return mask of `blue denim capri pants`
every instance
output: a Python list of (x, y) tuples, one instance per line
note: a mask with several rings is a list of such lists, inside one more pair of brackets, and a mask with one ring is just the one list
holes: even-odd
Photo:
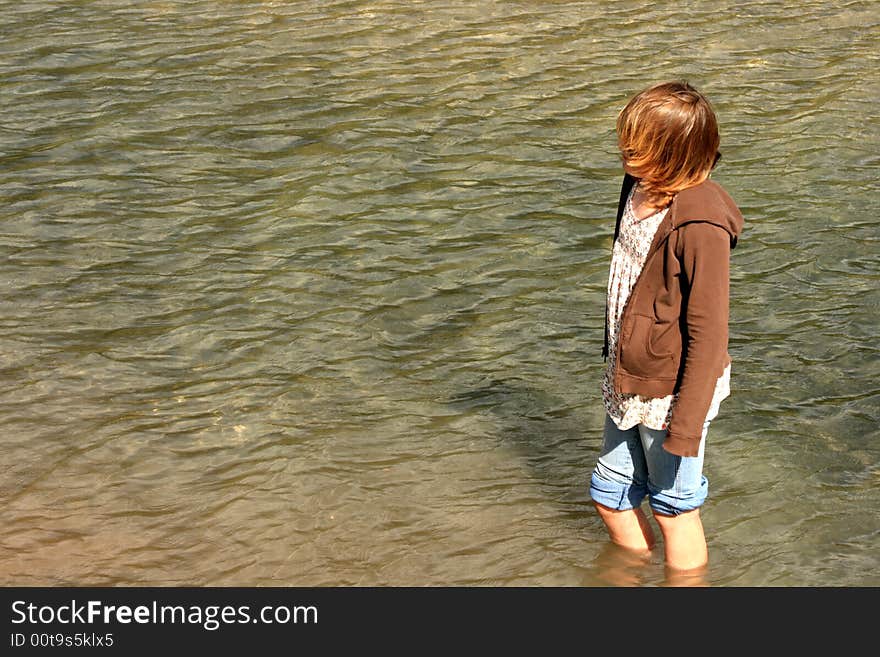
[(655, 430), (640, 424), (627, 430), (620, 430), (606, 413), (602, 451), (591, 477), (590, 495), (595, 502), (615, 510), (637, 509), (647, 495), (652, 511), (661, 515), (674, 516), (700, 507), (706, 500), (708, 493), (708, 481), (702, 472), (705, 446), (709, 420), (705, 422), (697, 457), (683, 457), (672, 454), (663, 449), (662, 444), (667, 430)]

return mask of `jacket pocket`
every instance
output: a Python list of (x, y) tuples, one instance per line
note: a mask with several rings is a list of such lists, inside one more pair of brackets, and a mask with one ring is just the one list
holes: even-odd
[(633, 315), (632, 328), (627, 338), (621, 345), (620, 363), (624, 370), (631, 374), (645, 378), (677, 378), (677, 366), (681, 350), (681, 338), (677, 325), (673, 323), (658, 323), (653, 316)]

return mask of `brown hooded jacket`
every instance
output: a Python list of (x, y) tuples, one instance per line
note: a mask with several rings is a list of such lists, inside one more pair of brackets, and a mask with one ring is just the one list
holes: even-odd
[[(720, 185), (710, 180), (677, 193), (656, 232), (643, 267), (622, 314), (616, 356), (615, 391), (653, 397), (678, 393), (663, 446), (668, 452), (682, 456), (696, 456), (717, 380), (730, 361), (728, 350), (729, 290), (729, 260), (743, 227), (743, 217), (735, 203)], [(624, 203), (636, 179), (627, 174), (624, 179), (615, 232), (617, 239)], [(608, 355), (607, 312), (604, 356)]]

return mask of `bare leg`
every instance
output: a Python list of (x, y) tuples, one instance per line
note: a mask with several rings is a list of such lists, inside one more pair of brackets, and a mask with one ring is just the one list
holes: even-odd
[(707, 577), (708, 570), (707, 566), (689, 570), (678, 570), (672, 569), (667, 566), (665, 570), (665, 578), (664, 585), (670, 587), (706, 587), (710, 586)]
[(664, 541), (665, 558), (667, 567), (674, 570), (683, 571), (697, 569), (705, 567), (708, 561), (708, 552), (700, 516), (698, 509), (675, 516), (669, 516), (653, 513), (654, 517), (660, 527)]
[(635, 587), (642, 586), (651, 564), (651, 552), (631, 550), (620, 546), (611, 541), (606, 541), (593, 563), (593, 568), (583, 585), (588, 586), (594, 585), (598, 582), (602, 585), (620, 587)]
[(602, 520), (605, 524), (612, 542), (623, 547), (637, 551), (650, 551), (655, 544), (654, 533), (647, 518), (641, 508), (620, 511), (609, 508), (597, 503), (594, 503)]

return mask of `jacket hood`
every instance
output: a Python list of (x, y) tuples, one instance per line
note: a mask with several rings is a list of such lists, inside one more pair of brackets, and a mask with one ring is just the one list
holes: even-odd
[(719, 184), (707, 179), (698, 185), (681, 191), (674, 198), (670, 207), (670, 212), (672, 223), (672, 229), (676, 229), (685, 224), (695, 222), (706, 222), (711, 223), (727, 231), (730, 236), (731, 248), (735, 248), (738, 238), (743, 231), (744, 218), (736, 204), (728, 194)]

